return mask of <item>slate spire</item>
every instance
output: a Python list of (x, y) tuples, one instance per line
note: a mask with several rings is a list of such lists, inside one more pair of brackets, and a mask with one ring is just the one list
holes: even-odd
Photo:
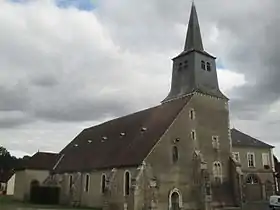
[(185, 45), (184, 50), (185, 51), (193, 50), (204, 51), (200, 29), (197, 12), (196, 13), (196, 8), (194, 2), (192, 2), (192, 4), (190, 16), (189, 20), (187, 33)]
[(188, 95), (196, 92), (228, 100), (225, 95), (220, 91), (218, 82), (215, 57), (208, 53), (204, 50), (202, 40), (198, 18), (196, 8), (194, 3), (192, 3), (190, 16), (184, 51), (172, 59), (173, 61), (172, 73), (171, 86), (170, 91), (168, 95), (163, 101), (164, 102), (177, 99)]

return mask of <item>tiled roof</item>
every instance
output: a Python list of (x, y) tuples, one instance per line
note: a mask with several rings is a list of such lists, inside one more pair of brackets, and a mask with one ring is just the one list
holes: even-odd
[(148, 109), (126, 116), (112, 120), (96, 126), (85, 129), (68, 145), (60, 152), (63, 156), (55, 168), (56, 173), (76, 171), (86, 171), (118, 167), (127, 167), (140, 165), (145, 158), (164, 133), (172, 123), (176, 117), (190, 99), (191, 95), (186, 97), (162, 104), (158, 106)]
[(254, 147), (271, 148), (275, 147), (273, 146), (272, 146), (259, 140), (248, 135), (236, 129), (231, 129), (231, 133), (232, 143), (233, 146), (237, 146)]
[(55, 165), (59, 159), (60, 155), (56, 153), (38, 152), (32, 156), (32, 157), (25, 161), (24, 162), (24, 163), (20, 169), (20, 170), (24, 169), (43, 170), (52, 170)]

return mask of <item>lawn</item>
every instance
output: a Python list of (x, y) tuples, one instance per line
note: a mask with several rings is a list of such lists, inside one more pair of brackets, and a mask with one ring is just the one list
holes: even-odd
[(55, 206), (39, 205), (27, 203), (20, 202), (16, 201), (10, 196), (2, 196), (1, 194), (0, 199), (0, 209), (3, 210), (99, 210), (101, 209), (91, 208), (74, 208), (63, 206)]

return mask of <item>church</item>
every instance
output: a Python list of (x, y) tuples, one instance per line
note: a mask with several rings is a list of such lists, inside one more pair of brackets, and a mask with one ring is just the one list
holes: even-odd
[(192, 3), (185, 44), (182, 51), (173, 59), (172, 78), (170, 91), (158, 106), (147, 109), (94, 126), (85, 129), (68, 144), (56, 157), (56, 162), (44, 184), (60, 186), (60, 203), (62, 204), (101, 208), (105, 210), (180, 210), (193, 210), (198, 209), (203, 210), (239, 208), (242, 202), (242, 174), (240, 166), (232, 156), (232, 144), (228, 104), (229, 100), (221, 91), (218, 83), (215, 57), (204, 50), (195, 4)]

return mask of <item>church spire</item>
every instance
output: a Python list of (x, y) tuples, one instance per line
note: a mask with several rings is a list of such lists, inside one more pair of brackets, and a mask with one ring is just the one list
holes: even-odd
[(216, 58), (205, 51), (203, 47), (202, 39), (195, 5), (192, 3), (191, 11), (190, 16), (184, 51), (179, 54), (179, 55), (172, 59), (173, 61), (172, 78), (170, 91), (167, 97), (162, 101), (164, 102), (180, 98), (193, 93), (198, 92), (220, 98), (227, 99), (219, 89), (216, 67)]
[(193, 50), (204, 51), (201, 34), (200, 32), (200, 28), (197, 14), (196, 9), (194, 2), (192, 2), (192, 4), (190, 16), (188, 26), (187, 35), (184, 50), (185, 51)]

